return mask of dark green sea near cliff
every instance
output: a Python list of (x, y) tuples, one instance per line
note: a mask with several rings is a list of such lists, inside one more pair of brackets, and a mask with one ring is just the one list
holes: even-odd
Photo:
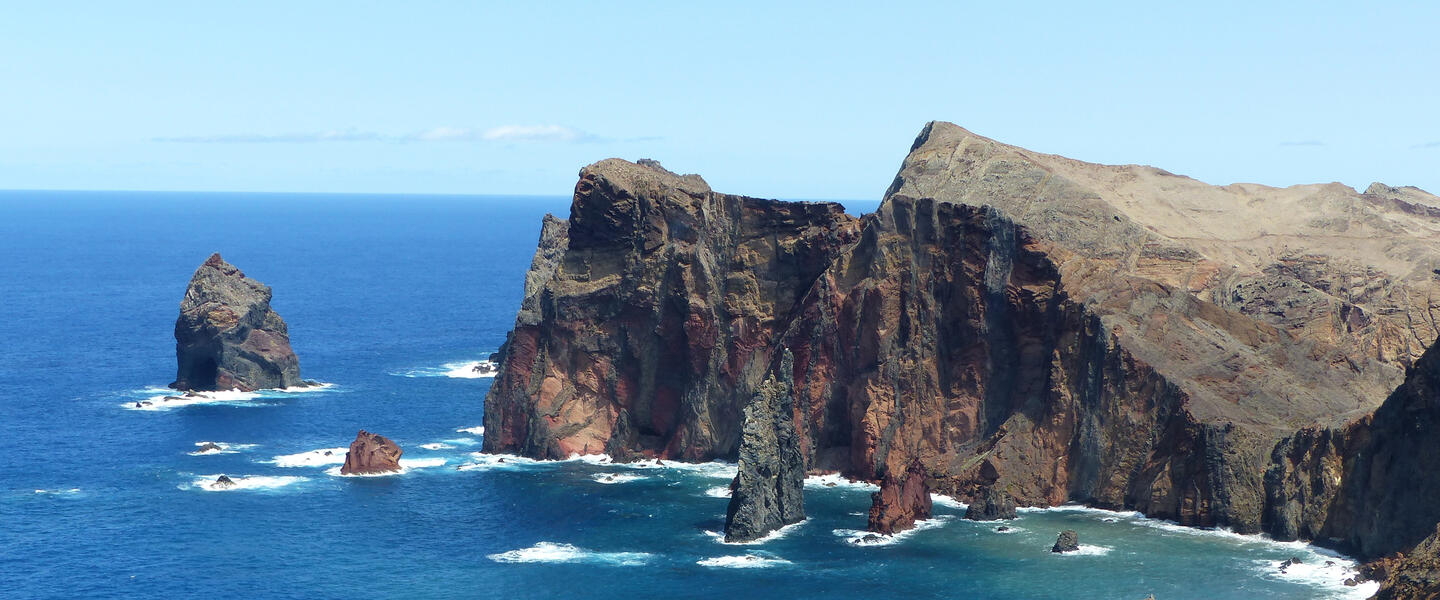
[[(884, 544), (852, 544), (865, 524), (870, 488), (836, 479), (812, 478), (806, 485), (807, 520), (760, 544), (726, 545), (719, 540), (732, 464), (612, 464), (600, 457), (544, 463), (479, 454), (484, 393), (491, 382), (466, 368), (498, 348), (512, 324), (543, 213), (567, 214), (569, 198), (0, 191), (0, 458), (0, 597), (489, 598), (825, 598), (1084, 599), (1365, 598), (1374, 587), (1345, 587), (1354, 562), (1305, 545), (1182, 527), (1133, 515), (1070, 507), (1026, 511), (1009, 523), (975, 523), (962, 520), (963, 505), (937, 496), (936, 518)], [(301, 392), (226, 393), (203, 401), (135, 406), (160, 394), (175, 375), (173, 327), (181, 297), (195, 267), (214, 251), (275, 290), (272, 306), (286, 319), (304, 376), (327, 385)], [(404, 473), (383, 477), (340, 477), (344, 448), (361, 428), (390, 436), (404, 448)], [(1063, 528), (1080, 532), (1081, 552), (1056, 556), (1049, 547)], [(235, 488), (214, 491), (205, 485), (223, 473), (238, 482)], [(197, 454), (198, 443), (220, 443), (221, 451)], [(1279, 564), (1292, 556), (1303, 562), (1280, 571)]]

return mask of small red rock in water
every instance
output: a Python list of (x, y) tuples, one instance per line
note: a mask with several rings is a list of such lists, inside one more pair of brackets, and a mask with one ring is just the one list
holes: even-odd
[(391, 440), (379, 435), (360, 430), (350, 446), (341, 470), (341, 475), (386, 473), (401, 471), (399, 460), (403, 452), (400, 447)]
[(889, 534), (913, 528), (916, 521), (930, 518), (932, 503), (925, 470), (919, 461), (913, 461), (905, 473), (900, 475), (888, 474), (882, 479), (881, 490), (872, 494), (872, 506), (869, 513), (868, 531), (883, 534)]

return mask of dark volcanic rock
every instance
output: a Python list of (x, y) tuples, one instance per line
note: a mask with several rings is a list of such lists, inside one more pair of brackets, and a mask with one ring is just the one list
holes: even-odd
[(889, 534), (913, 528), (916, 521), (927, 519), (931, 516), (932, 502), (928, 484), (928, 475), (920, 461), (914, 461), (904, 473), (898, 474), (888, 473), (882, 479), (880, 491), (872, 493), (872, 506), (869, 511), (868, 530), (882, 534)]
[(300, 376), (298, 359), (290, 347), (286, 323), (270, 308), (271, 288), (247, 277), (237, 268), (226, 262), (217, 253), (211, 255), (195, 272), (186, 291), (175, 327), (176, 348), (178, 368), (176, 381), (171, 384), (172, 388), (186, 390), (220, 390), (239, 389), (245, 391), (306, 385)]
[(1381, 582), (1381, 587), (1373, 599), (1378, 600), (1434, 600), (1440, 597), (1440, 527), (1407, 554), (1389, 557), (1367, 565), (1364, 570), (1370, 579)]
[(1058, 535), (1057, 540), (1050, 550), (1055, 553), (1059, 553), (1070, 552), (1079, 550), (1078, 532), (1072, 530), (1064, 530)]
[(765, 378), (776, 352), (775, 339), (798, 298), (858, 231), (858, 223), (837, 204), (781, 202), (714, 193), (698, 175), (680, 176), (660, 168), (610, 158), (582, 169), (568, 221), (546, 217), (515, 326), (499, 354), (500, 370), (486, 398), (484, 450), (558, 459), (574, 454), (607, 453), (621, 460), (633, 455), (698, 460), (734, 457), (740, 438), (741, 409)]
[[(1364, 195), (1337, 184), (1275, 188), (1244, 184), (1216, 187), (1150, 167), (1095, 165), (1008, 146), (942, 122), (924, 128), (878, 210), (857, 221), (832, 205), (773, 202), (714, 193), (696, 176), (678, 176), (654, 165), (605, 160), (582, 170), (568, 222), (547, 218), (514, 329), (502, 350), (498, 376), (486, 399), (486, 450), (546, 458), (601, 452), (694, 460), (734, 457), (740, 442), (740, 408), (764, 383), (781, 348), (793, 351), (794, 417), (804, 466), (871, 481), (921, 462), (935, 491), (982, 500), (986, 486), (1004, 490), (1020, 505), (1051, 505), (1071, 501), (1248, 533), (1264, 529), (1281, 538), (1326, 538), (1378, 556), (1420, 541), (1439, 517), (1437, 454), (1427, 450), (1434, 398), (1421, 352), (1437, 337), (1440, 251), (1440, 200), (1418, 190), (1372, 186)], [(1376, 409), (1408, 373), (1413, 382)]]
[(982, 488), (978, 496), (969, 504), (964, 518), (975, 521), (982, 521), (1008, 519), (1013, 519), (1017, 517), (1016, 502), (1006, 491), (989, 486)]
[(201, 453), (219, 451), (224, 450), (221, 446), (213, 442), (207, 442), (198, 447), (198, 449), (194, 452)]
[(348, 449), (341, 471), (342, 475), (359, 475), (398, 472), (401, 468), (398, 462), (403, 452), (399, 446), (389, 439), (379, 435), (360, 430)]
[(730, 542), (751, 541), (789, 524), (804, 520), (803, 489), (805, 474), (804, 461), (799, 448), (793, 419), (792, 382), (789, 376), (792, 368), (792, 359), (788, 351), (782, 351), (778, 377), (771, 376), (760, 387), (751, 401), (743, 408), (743, 428), (739, 450), (738, 471), (734, 480), (725, 523), (725, 541)]
[(234, 487), (237, 484), (227, 476), (222, 474), (217, 478), (215, 482), (211, 483), (209, 487), (223, 489)]

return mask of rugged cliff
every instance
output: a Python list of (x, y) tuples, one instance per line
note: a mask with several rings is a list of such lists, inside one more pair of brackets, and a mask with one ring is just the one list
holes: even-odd
[(765, 377), (775, 342), (798, 298), (858, 232), (858, 223), (837, 204), (781, 202), (714, 193), (699, 176), (672, 174), (652, 161), (636, 164), (610, 158), (581, 170), (568, 223), (547, 217), (515, 326), (500, 353), (501, 369), (486, 400), (484, 449), (559, 459), (574, 453), (608, 453), (619, 458), (641, 455), (694, 460), (735, 457), (740, 435), (741, 408)]
[(780, 347), (793, 352), (795, 422), (806, 465), (871, 480), (922, 464), (936, 490), (970, 498), (991, 487), (1032, 506), (1075, 500), (1103, 507), (1132, 509), (1196, 526), (1220, 525), (1290, 537), (1324, 537), (1361, 547), (1411, 523), (1364, 523), (1357, 508), (1412, 502), (1368, 497), (1396, 487), (1374, 453), (1359, 461), (1356, 447), (1374, 448), (1386, 409), (1369, 416), (1406, 375), (1426, 371), (1420, 354), (1437, 336), (1440, 200), (1412, 188), (1373, 186), (1363, 194), (1338, 184), (1274, 188), (1244, 184), (1215, 187), (1149, 167), (1095, 165), (1000, 144), (946, 123), (931, 123), (920, 134), (878, 211), (857, 221), (832, 205), (773, 202), (715, 194), (699, 178), (611, 159), (582, 170), (568, 224), (548, 218), (516, 325), (501, 353), (501, 371), (486, 400), (486, 449), (553, 458), (583, 452), (693, 459), (736, 456), (741, 402), (755, 393)]
[(249, 277), (214, 253), (196, 270), (187, 288), (175, 326), (177, 364), (177, 377), (170, 387), (183, 390), (212, 390), (280, 388), (306, 385), (300, 376), (298, 359), (291, 348), (286, 323), (270, 308), (271, 288)]

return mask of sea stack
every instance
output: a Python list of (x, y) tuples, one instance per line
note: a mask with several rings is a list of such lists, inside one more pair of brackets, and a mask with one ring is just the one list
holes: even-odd
[(268, 286), (248, 277), (236, 267), (224, 261), (219, 253), (214, 253), (196, 270), (185, 293), (175, 327), (176, 349), (178, 367), (176, 380), (169, 386), (175, 389), (205, 391), (238, 389), (244, 391), (302, 386), (298, 359), (290, 346), (286, 322), (270, 308), (272, 292)]
[(737, 474), (732, 486), (725, 527), (725, 541), (730, 542), (752, 541), (784, 526), (801, 521), (805, 518), (803, 503), (804, 460), (799, 447), (793, 420), (793, 381), (790, 375), (794, 360), (788, 350), (783, 350), (779, 379), (773, 375), (766, 380), (743, 410), (741, 439)]
[(931, 516), (932, 504), (926, 471), (917, 459), (912, 462), (905, 472), (899, 474), (887, 473), (882, 480), (880, 491), (872, 493), (872, 506), (869, 512), (868, 531), (883, 534), (890, 534), (913, 528), (916, 521), (927, 519)]
[(1078, 533), (1073, 530), (1064, 530), (1058, 535), (1056, 543), (1052, 547), (1051, 551), (1054, 553), (1063, 553), (1077, 551), (1079, 550)]
[(360, 430), (348, 449), (341, 471), (341, 475), (366, 475), (399, 472), (401, 468), (399, 461), (403, 451), (397, 444), (384, 436)]

